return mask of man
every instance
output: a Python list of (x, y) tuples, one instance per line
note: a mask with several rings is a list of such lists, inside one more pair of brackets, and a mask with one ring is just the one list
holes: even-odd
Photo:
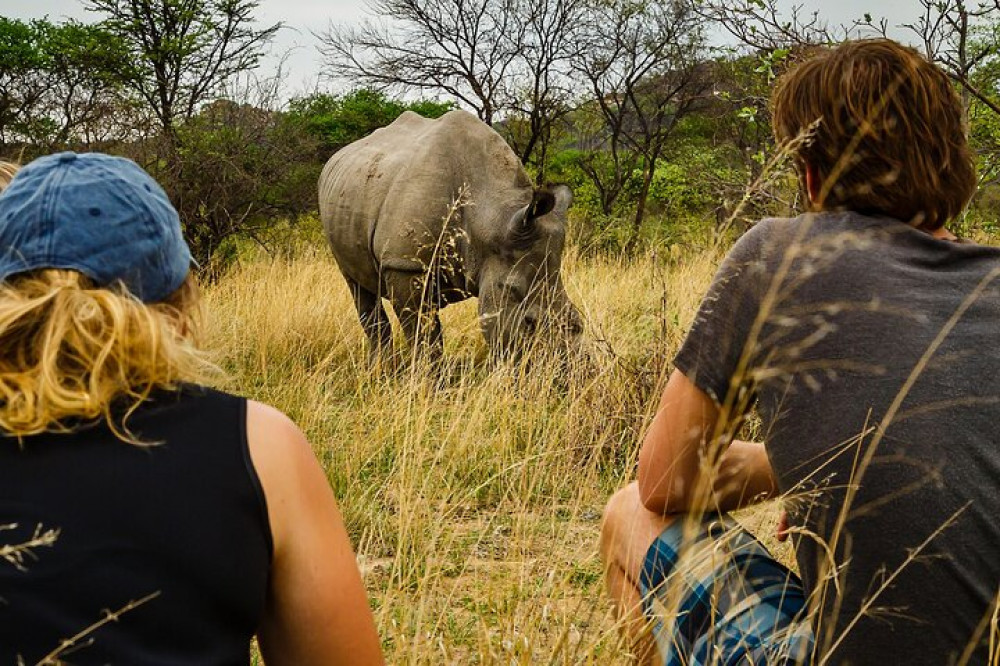
[[(639, 659), (649, 663), (775, 663), (934, 664), (986, 662), (1000, 579), (1000, 249), (957, 242), (943, 226), (963, 210), (976, 184), (959, 101), (946, 76), (913, 50), (888, 40), (861, 40), (823, 52), (792, 70), (777, 86), (772, 99), (775, 137), (793, 153), (811, 209), (801, 217), (760, 222), (737, 243), (720, 268), (681, 350), (640, 452), (638, 481), (618, 492), (607, 505), (601, 542), (608, 587)], [(786, 500), (801, 580), (783, 568), (724, 512), (779, 494)], [(733, 437), (751, 406), (759, 413), (761, 444)]]

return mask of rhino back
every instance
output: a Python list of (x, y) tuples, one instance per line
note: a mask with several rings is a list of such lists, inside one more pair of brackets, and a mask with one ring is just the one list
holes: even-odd
[(531, 200), (532, 187), (524, 168), (501, 136), (471, 114), (457, 110), (431, 121), (408, 111), (391, 124), (337, 152), (327, 164), (320, 179), (320, 209), (324, 227), (337, 261), (344, 273), (372, 291), (376, 290), (380, 268), (420, 270), (429, 260), (452, 203), (463, 190), (466, 204), (451, 220), (452, 225), (462, 227), (479, 242), (489, 243), (489, 237), (498, 234), (514, 210)]
[(371, 248), (371, 243), (383, 204), (389, 194), (392, 179), (397, 174), (405, 172), (414, 146), (402, 140), (403, 136), (425, 130), (426, 120), (412, 113), (412, 117), (401, 117), (394, 123), (348, 145), (335, 153), (325, 165), (319, 180), (319, 205), (322, 224), (336, 261), (345, 275), (373, 293), (378, 291), (379, 269)]

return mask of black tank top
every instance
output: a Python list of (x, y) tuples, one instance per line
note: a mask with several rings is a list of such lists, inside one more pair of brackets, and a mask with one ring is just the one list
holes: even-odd
[(37, 662), (67, 639), (134, 600), (156, 593), (156, 597), (92, 632), (63, 659), (72, 664), (157, 665), (221, 665), (249, 663), (249, 644), (263, 613), (271, 555), (271, 539), (265, 500), (248, 453), (246, 438), (246, 400), (208, 389), (189, 387), (174, 393), (160, 392), (129, 418), (129, 428), (143, 440), (161, 443), (144, 449), (120, 441), (101, 423), (66, 434), (44, 434), (23, 439), (23, 449), (14, 438), (0, 436), (0, 527), (16, 523), (16, 528), (0, 530), (0, 546), (29, 540), (38, 526), (60, 530), (53, 546), (36, 548), (23, 562), (24, 571), (0, 558), (0, 665)]

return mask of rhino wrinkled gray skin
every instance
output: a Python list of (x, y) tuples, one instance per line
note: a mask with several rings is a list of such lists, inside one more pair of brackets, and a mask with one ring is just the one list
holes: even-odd
[(390, 325), (381, 298), (389, 298), (410, 344), (424, 342), (437, 352), (441, 347), (441, 330), (437, 312), (441, 307), (474, 296), (479, 298), (479, 320), (484, 335), (494, 352), (515, 353), (542, 331), (574, 339), (581, 331), (579, 314), (566, 295), (559, 274), (565, 236), (565, 217), (573, 196), (566, 186), (535, 189), (517, 157), (497, 133), (470, 113), (456, 109), (433, 121), (408, 111), (390, 125), (336, 152), (326, 164), (319, 181), (319, 203), (322, 223), (338, 266), (352, 291), (362, 325), (374, 351), (391, 345)]

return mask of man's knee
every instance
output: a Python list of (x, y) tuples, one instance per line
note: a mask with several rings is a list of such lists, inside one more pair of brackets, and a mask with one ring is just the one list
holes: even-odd
[(600, 549), (602, 559), (606, 564), (613, 558), (616, 544), (625, 534), (629, 523), (637, 518), (636, 511), (641, 505), (639, 498), (637, 482), (633, 482), (613, 494), (607, 503), (604, 512), (601, 526)]
[(601, 530), (600, 549), (602, 559), (607, 567), (615, 563), (631, 577), (637, 576), (649, 547), (654, 541), (677, 517), (669, 515), (665, 516), (648, 511), (641, 501), (637, 483), (633, 482), (615, 493), (609, 500), (605, 509)]

